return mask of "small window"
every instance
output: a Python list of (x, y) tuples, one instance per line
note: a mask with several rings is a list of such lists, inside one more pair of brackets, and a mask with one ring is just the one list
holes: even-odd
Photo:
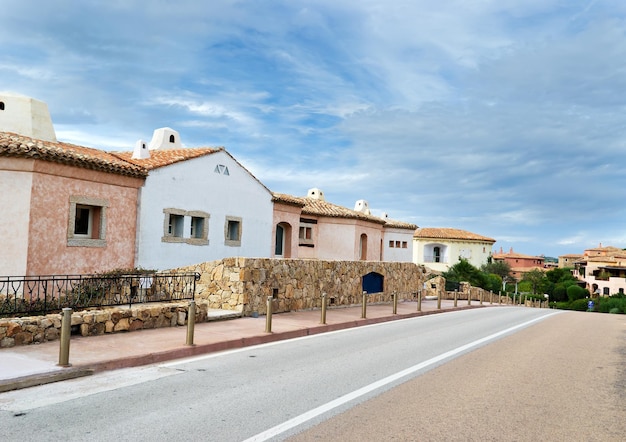
[(230, 216), (226, 218), (225, 227), (225, 244), (229, 246), (241, 246), (242, 228), (242, 219), (238, 217), (230, 217)]
[(609, 296), (608, 295), (610, 294), (610, 290), (609, 287), (604, 287), (603, 290), (603, 295)]
[(75, 196), (70, 196), (70, 210), (68, 228), (68, 246), (104, 247), (106, 244), (105, 238), (106, 234), (106, 208), (109, 203), (105, 200), (97, 198)]
[(389, 243), (389, 248), (394, 248), (394, 246), (395, 242), (392, 240), (390, 240)]
[(170, 214), (169, 216), (168, 235), (175, 237), (183, 237), (184, 221), (184, 216), (174, 214)]
[(175, 137), (174, 135), (170, 135), (169, 138), (169, 142), (171, 143), (175, 143)]
[(202, 211), (189, 211), (173, 208), (167, 208), (163, 210), (165, 216), (164, 218), (162, 242), (173, 243), (185, 243), (198, 246), (208, 245), (209, 214)]
[(197, 217), (193, 216), (191, 219), (191, 228), (190, 237), (193, 238), (203, 238), (204, 226), (204, 224), (205, 218), (201, 217)]
[(313, 243), (313, 226), (301, 225), (299, 228), (299, 245), (312, 245)]
[(0, 101), (0, 110), (5, 110), (5, 103)]
[(402, 244), (402, 248), (406, 249), (408, 246), (408, 245), (407, 241), (403, 241)]
[(401, 242), (400, 241), (396, 241), (395, 243), (395, 247), (398, 248), (402, 247), (401, 246)]

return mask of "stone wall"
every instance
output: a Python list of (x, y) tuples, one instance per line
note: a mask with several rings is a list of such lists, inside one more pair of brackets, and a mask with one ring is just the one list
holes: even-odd
[(196, 286), (196, 299), (208, 300), (209, 308), (237, 310), (245, 316), (265, 314), (267, 298), (273, 296), (273, 312), (277, 313), (296, 310), (321, 308), (321, 294), (326, 292), (329, 306), (348, 306), (362, 303), (362, 276), (372, 272), (382, 275), (384, 279), (383, 292), (368, 294), (368, 303), (391, 302), (393, 292), (397, 292), (400, 299), (413, 299), (415, 294), (431, 276), (426, 268), (412, 263), (365, 261), (330, 261), (299, 259), (237, 258), (228, 258), (222, 260), (203, 263), (174, 270), (181, 272), (198, 272), (201, 276)]
[[(114, 307), (98, 310), (86, 310), (72, 313), (71, 321), (72, 329), (72, 335), (91, 336), (102, 335), (106, 333), (113, 333), (155, 328), (181, 326), (186, 324), (187, 318), (188, 302), (175, 303), (138, 304), (132, 307)], [(4, 348), (56, 340), (60, 337), (62, 314), (49, 314), (48, 315), (17, 318), (0, 319), (0, 348)], [(196, 322), (207, 322), (207, 302), (196, 302)]]
[[(360, 261), (325, 261), (300, 259), (228, 258), (174, 270), (180, 272), (197, 271), (201, 276), (196, 285), (196, 323), (207, 322), (209, 309), (232, 310), (248, 317), (266, 313), (267, 297), (273, 296), (273, 312), (277, 313), (298, 310), (321, 308), (321, 295), (326, 292), (329, 307), (357, 305), (362, 302), (362, 276), (372, 272), (382, 275), (384, 282), (382, 292), (367, 294), (368, 303), (392, 302), (392, 292), (397, 292), (400, 300), (408, 299), (413, 300), (418, 290), (429, 287), (429, 294), (445, 290), (445, 280), (439, 277), (433, 284), (424, 284), (433, 277), (426, 268), (411, 263)], [(153, 328), (180, 326), (186, 325), (188, 302), (175, 303), (154, 303), (86, 310), (72, 313), (72, 335), (91, 336)], [(60, 338), (61, 314), (50, 314), (43, 316), (0, 319), (0, 344), (2, 348), (56, 340)]]

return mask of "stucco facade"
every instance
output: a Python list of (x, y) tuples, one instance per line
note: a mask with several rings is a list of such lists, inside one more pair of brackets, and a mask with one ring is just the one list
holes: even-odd
[(132, 159), (130, 152), (117, 152), (118, 156), (148, 169), (149, 174), (141, 191), (138, 227), (136, 266), (148, 269), (166, 269), (235, 256), (252, 257), (269, 257), (272, 246), (272, 193), (222, 148), (184, 148), (169, 150), (151, 150), (148, 159)]
[[(3, 253), (0, 259), (0, 275), (34, 275), (91, 273), (133, 266), (135, 242), (136, 212), (138, 189), (143, 183), (143, 172), (118, 162), (101, 151), (58, 143), (42, 141), (7, 133), (0, 133), (0, 181), (3, 189), (0, 201), (7, 210), (0, 211), (0, 236), (3, 246)], [(85, 214), (82, 225), (76, 221), (81, 219), (81, 214)]]
[(413, 262), (436, 271), (446, 271), (455, 264), (459, 262), (460, 258), (466, 259), (469, 263), (478, 268), (487, 263), (495, 240), (484, 236), (458, 229), (446, 228), (420, 228), (415, 231), (413, 239)]

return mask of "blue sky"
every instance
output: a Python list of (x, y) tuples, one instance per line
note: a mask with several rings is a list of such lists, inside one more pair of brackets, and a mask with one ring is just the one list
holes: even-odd
[(0, 16), (0, 88), (47, 101), (60, 140), (110, 150), (130, 150), (138, 139), (150, 140), (154, 128), (169, 126), (180, 132), (184, 146), (223, 146), (272, 191), (302, 196), (312, 187), (322, 188), (328, 201), (352, 208), (356, 200), (367, 199), (374, 214), (388, 213), (389, 217), (427, 227), (455, 227), (497, 239), (496, 247), (532, 255), (577, 253), (599, 244), (626, 247), (626, 3), (622, 0), (588, 1), (564, 0), (384, 1), (361, 0), (273, 1), (132, 1), (3, 0)]

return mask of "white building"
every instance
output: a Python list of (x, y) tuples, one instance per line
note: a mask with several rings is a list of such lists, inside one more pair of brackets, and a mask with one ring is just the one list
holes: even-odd
[(119, 157), (148, 169), (149, 173), (140, 194), (138, 216), (136, 266), (149, 269), (167, 269), (235, 256), (256, 257), (270, 256), (272, 243), (272, 220), (273, 208), (271, 192), (223, 148), (179, 148), (180, 140), (177, 132), (169, 128), (163, 128), (155, 131), (152, 141), (147, 145), (142, 141), (138, 141), (134, 152), (116, 152)]
[(415, 232), (413, 238), (413, 263), (424, 265), (436, 271), (446, 271), (452, 266), (459, 262), (461, 258), (466, 259), (469, 263), (478, 268), (487, 263), (492, 247), (496, 240), (463, 230), (450, 228), (418, 228)]

